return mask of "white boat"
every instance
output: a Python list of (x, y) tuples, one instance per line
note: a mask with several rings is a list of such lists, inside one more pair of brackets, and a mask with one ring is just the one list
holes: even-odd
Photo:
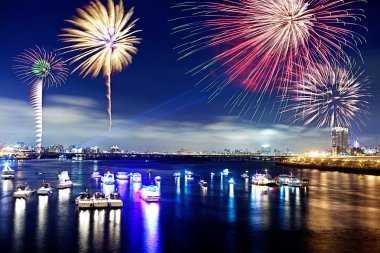
[(101, 178), (102, 177), (100, 173), (97, 171), (96, 171), (92, 173), (91, 177), (94, 178)]
[(246, 171), (240, 176), (244, 178), (249, 178), (248, 171)]
[(212, 172), (210, 173), (211, 177), (215, 176), (215, 174), (216, 173)]
[(181, 177), (181, 173), (179, 172), (175, 172), (173, 175), (173, 177)]
[(116, 192), (112, 192), (108, 197), (107, 199), (108, 205), (108, 207), (113, 208), (119, 208), (123, 207), (123, 200), (122, 202), (120, 194)]
[(49, 183), (43, 182), (39, 185), (41, 186), (37, 189), (37, 194), (40, 195), (48, 195), (52, 193), (53, 191), (53, 189)]
[(9, 163), (7, 162), (5, 162), (3, 170), (1, 172), (1, 178), (6, 179), (13, 179), (14, 177), (14, 170), (10, 168)]
[(207, 181), (206, 181), (202, 179), (199, 181), (199, 184), (203, 187), (207, 187), (208, 184)]
[(58, 189), (62, 189), (69, 188), (73, 186), (73, 184), (69, 176), (67, 171), (61, 171), (58, 175), (59, 181), (58, 185), (55, 187)]
[(289, 175), (285, 174), (280, 174), (275, 180), (277, 184), (281, 186), (282, 185), (286, 185), (284, 186), (288, 185), (289, 179)]
[(115, 183), (114, 174), (110, 173), (112, 172), (107, 172), (102, 178), (101, 176), (101, 180), (104, 184), (111, 185)]
[(302, 179), (300, 178), (296, 178), (298, 177), (293, 176), (292, 172), (289, 177), (288, 186), (291, 187), (302, 187), (303, 185)]
[(160, 191), (158, 187), (153, 185), (149, 185), (151, 186), (146, 186), (142, 187), (141, 191), (140, 192), (140, 198), (148, 202), (155, 202), (159, 201), (161, 196)]
[(16, 198), (26, 198), (32, 196), (35, 191), (35, 190), (30, 189), (30, 187), (26, 184), (21, 184), (16, 187), (16, 191), (13, 193), (13, 197)]
[(222, 175), (227, 176), (228, 176), (229, 172), (229, 170), (228, 169), (224, 169), (222, 172)]
[(116, 174), (116, 178), (120, 180), (127, 180), (129, 179), (129, 175), (131, 175), (127, 172), (117, 172)]
[(81, 209), (93, 208), (93, 201), (90, 194), (86, 192), (81, 192), (77, 198), (75, 200), (76, 206)]
[(142, 180), (141, 174), (139, 173), (133, 173), (132, 176), (132, 181), (135, 182), (141, 182)]
[(230, 184), (235, 184), (235, 182), (233, 178), (230, 178), (228, 182)]
[(156, 183), (159, 182), (161, 182), (161, 177), (160, 176), (156, 176), (154, 179)]
[(108, 207), (108, 203), (107, 199), (106, 199), (104, 194), (100, 192), (96, 192), (95, 194), (94, 192), (92, 199), (93, 203), (93, 207), (96, 208), (106, 208)]
[(191, 171), (187, 171), (186, 169), (185, 174), (185, 178), (188, 180), (193, 180), (194, 179), (193, 174), (193, 172)]
[(252, 178), (251, 183), (256, 185), (263, 186), (277, 186), (276, 182), (268, 173), (264, 174), (256, 173)]

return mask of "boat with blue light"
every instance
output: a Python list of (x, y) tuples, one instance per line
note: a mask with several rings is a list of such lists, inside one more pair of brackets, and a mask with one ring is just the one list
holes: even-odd
[(116, 174), (116, 178), (120, 180), (128, 180), (130, 175), (130, 173), (126, 172), (117, 172)]
[(103, 177), (101, 177), (102, 184), (103, 183), (109, 185), (111, 185), (115, 183), (114, 174), (108, 171), (106, 174), (105, 173)]
[(158, 187), (154, 185), (149, 185), (151, 186), (143, 186), (140, 191), (140, 198), (148, 202), (157, 202), (160, 200), (161, 196), (160, 191)]
[(4, 179), (13, 179), (14, 177), (14, 170), (10, 168), (9, 164), (10, 163), (6, 162), (4, 163), (4, 167), (2, 171), (1, 172), (1, 178)]
[(142, 177), (140, 173), (133, 173), (132, 176), (132, 181), (135, 182), (141, 182), (142, 181)]

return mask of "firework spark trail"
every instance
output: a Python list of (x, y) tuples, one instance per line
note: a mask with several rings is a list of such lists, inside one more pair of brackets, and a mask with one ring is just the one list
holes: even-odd
[(34, 115), (36, 136), (36, 144), (35, 149), (36, 153), (40, 153), (42, 145), (42, 137), (43, 131), (42, 127), (43, 95), (43, 86), (57, 86), (64, 83), (68, 75), (68, 70), (65, 62), (56, 51), (48, 51), (37, 46), (36, 49), (31, 48), (25, 50), (15, 57), (16, 64), (13, 67), (16, 73), (20, 79), (33, 85), (32, 86), (30, 96), (30, 101), (34, 111)]
[[(240, 114), (245, 114), (249, 108), (258, 108), (254, 103), (260, 103), (265, 98), (261, 93), (272, 94), (275, 90), (285, 97), (295, 71), (299, 77), (304, 69), (312, 68), (317, 62), (327, 63), (331, 61), (337, 61), (346, 59), (345, 49), (351, 49), (360, 54), (356, 46), (365, 39), (353, 29), (364, 16), (361, 9), (354, 8), (355, 4), (366, 1), (358, 0), (345, 1), (333, 0), (242, 0), (238, 1), (226, 0), (222, 3), (208, 2), (187, 2), (178, 4), (173, 7), (192, 14), (175, 20), (193, 20), (188, 23), (173, 28), (173, 34), (186, 34), (182, 39), (186, 42), (176, 48), (182, 59), (210, 48), (216, 48), (221, 51), (189, 71), (193, 75), (209, 70), (224, 72), (208, 84), (205, 89), (211, 92), (210, 99), (215, 98), (228, 84), (240, 82), (243, 87), (237, 95), (229, 102), (232, 107), (244, 107)], [(212, 76), (206, 75), (200, 82), (205, 82)], [(251, 96), (251, 91), (257, 95)]]
[(125, 13), (123, 1), (120, 0), (119, 4), (115, 4), (113, 0), (108, 0), (106, 7), (98, 0), (90, 2), (87, 6), (81, 9), (77, 9), (78, 16), (66, 21), (75, 27), (73, 28), (63, 28), (64, 34), (59, 35), (62, 37), (61, 41), (71, 44), (62, 49), (67, 53), (78, 53), (70, 59), (70, 64), (78, 64), (72, 72), (78, 71), (84, 77), (91, 75), (94, 79), (102, 70), (105, 80), (106, 90), (106, 95), (108, 103), (107, 110), (109, 117), (109, 131), (112, 127), (111, 88), (111, 74), (120, 72), (130, 64), (132, 63), (132, 55), (138, 53), (135, 45), (142, 41), (134, 35), (141, 30), (133, 30), (137, 20), (130, 21), (134, 11), (132, 7), (127, 13)]
[(325, 127), (343, 127), (350, 128), (353, 123), (359, 127), (364, 125), (364, 118), (368, 118), (369, 113), (368, 108), (369, 103), (368, 99), (371, 95), (368, 91), (368, 77), (364, 76), (364, 71), (355, 67), (355, 63), (348, 63), (340, 64), (334, 63), (326, 65), (319, 65), (312, 69), (308, 69), (303, 78), (293, 89), (289, 91), (289, 104), (284, 108), (283, 112), (291, 112), (295, 114), (288, 120), (295, 122), (304, 122), (304, 127), (314, 123), (318, 128)]
[(41, 152), (42, 142), (42, 122), (43, 118), (42, 111), (42, 104), (43, 86), (43, 82), (40, 78), (33, 84), (30, 95), (30, 100), (32, 107), (34, 111), (35, 129), (36, 134), (35, 136), (36, 138), (35, 143), (36, 141), (35, 150), (38, 154), (39, 153)]

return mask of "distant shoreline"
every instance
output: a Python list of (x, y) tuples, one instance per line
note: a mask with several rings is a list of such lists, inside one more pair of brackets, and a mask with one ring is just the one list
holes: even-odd
[(276, 164), (280, 166), (288, 167), (292, 167), (306, 169), (316, 169), (322, 171), (329, 171), (334, 172), (336, 171), (345, 173), (358, 174), (364, 174), (369, 175), (380, 176), (380, 169), (374, 168), (363, 168), (353, 167), (333, 166), (325, 166), (310, 164), (304, 165), (306, 164), (302, 164), (283, 162), (277, 162)]

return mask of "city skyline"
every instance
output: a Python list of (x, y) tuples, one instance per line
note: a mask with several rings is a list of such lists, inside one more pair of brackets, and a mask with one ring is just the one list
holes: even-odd
[[(209, 94), (200, 92), (203, 87), (194, 86), (198, 79), (185, 74), (194, 64), (190, 61), (176, 61), (177, 56), (173, 48), (179, 44), (178, 37), (170, 35), (172, 25), (168, 21), (179, 14), (169, 8), (175, 3), (149, 3), (145, 1), (126, 1), (126, 7), (135, 6), (136, 17), (141, 17), (136, 28), (141, 29), (142, 43), (132, 65), (119, 75), (113, 76), (113, 112), (114, 130), (108, 134), (107, 123), (105, 89), (103, 78), (91, 79), (82, 79), (75, 74), (70, 76), (66, 84), (58, 89), (53, 88), (45, 90), (44, 105), (44, 132), (43, 147), (57, 143), (68, 144), (109, 146), (115, 143), (128, 149), (145, 150), (172, 151), (181, 147), (191, 150), (212, 150), (227, 147), (241, 147), (255, 150), (265, 143), (284, 150), (288, 148), (295, 151), (317, 149), (324, 150), (330, 146), (330, 129), (303, 128), (299, 126), (289, 126), (281, 120), (274, 121), (271, 116), (251, 120), (238, 116), (224, 107), (227, 99), (234, 91), (234, 87), (229, 88), (210, 103), (207, 102)], [(31, 145), (34, 139), (33, 119), (28, 96), (29, 87), (20, 82), (12, 71), (13, 57), (23, 49), (39, 45), (49, 48), (59, 48), (63, 46), (57, 40), (66, 19), (75, 15), (75, 8), (84, 6), (88, 1), (77, 1), (73, 3), (58, 1), (53, 6), (44, 0), (37, 3), (41, 7), (32, 12), (28, 11), (34, 3), (23, 1), (17, 11), (9, 0), (4, 3), (0, 29), (10, 37), (3, 41), (0, 78), (2, 85), (2, 92), (0, 96), (1, 117), (5, 123), (0, 126), (0, 140), (10, 144), (22, 140)], [(362, 34), (367, 38), (367, 43), (360, 46), (366, 72), (370, 79), (373, 96), (370, 107), (371, 116), (363, 130), (352, 129), (354, 134), (350, 139), (351, 144), (356, 140), (366, 146), (377, 147), (380, 142), (380, 135), (377, 128), (380, 114), (377, 110), (380, 102), (376, 102), (378, 90), (377, 83), (380, 78), (376, 68), (380, 61), (379, 37), (376, 33), (376, 25), (379, 19), (375, 12), (379, 4), (372, 1), (364, 5), (367, 18), (361, 23), (370, 30)], [(159, 12), (163, 15), (153, 15)], [(41, 20), (42, 12), (45, 16)], [(23, 34), (21, 39), (18, 34)]]

